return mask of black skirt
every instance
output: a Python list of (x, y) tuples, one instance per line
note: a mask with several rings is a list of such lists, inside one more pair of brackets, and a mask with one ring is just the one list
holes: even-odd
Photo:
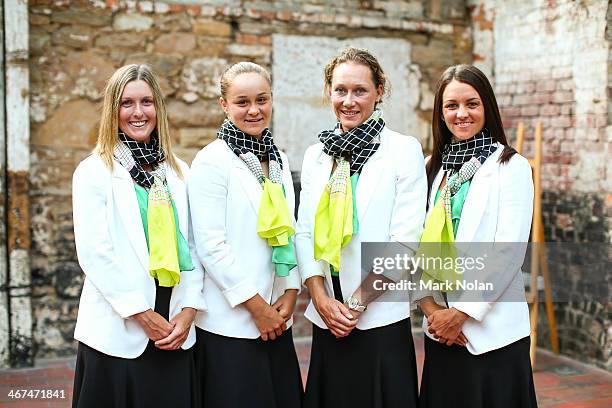
[(196, 363), (202, 395), (202, 407), (211, 408), (298, 408), (302, 407), (303, 388), (298, 361), (293, 341), (291, 327), (276, 340), (247, 339), (222, 336), (196, 328), (197, 340), (195, 353)]
[(330, 331), (313, 325), (313, 336), (311, 358), (306, 387), (305, 408), (412, 408), (417, 406), (417, 373), (415, 352), (411, 330), (410, 319), (408, 318), (386, 326), (365, 330), (354, 329), (346, 338), (336, 339)]
[(420, 395), (420, 408), (536, 408), (537, 404), (529, 355), (530, 339), (526, 337), (502, 348), (479, 355), (472, 355), (466, 348), (457, 345), (447, 346), (425, 336), (425, 357)]
[[(191, 408), (200, 406), (200, 396), (197, 384), (193, 349), (167, 351), (156, 348), (150, 340), (143, 354), (134, 359), (129, 359), (111, 356), (98, 351), (82, 343), (78, 345), (72, 405), (73, 408)], [(155, 311), (168, 320), (170, 296), (172, 289), (157, 286)]]

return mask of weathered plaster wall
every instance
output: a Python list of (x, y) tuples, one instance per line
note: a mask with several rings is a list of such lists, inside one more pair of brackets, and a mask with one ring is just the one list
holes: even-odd
[[(217, 81), (224, 67), (241, 60), (253, 60), (273, 71), (275, 80), (282, 75), (276, 68), (285, 63), (276, 38), (300, 38), (305, 42), (315, 40), (328, 44), (327, 52), (361, 37), (401, 44), (403, 59), (394, 48), (381, 49), (381, 59), (399, 67), (385, 66), (391, 72), (397, 69), (400, 76), (395, 82), (397, 97), (416, 109), (406, 109), (409, 124), (401, 116), (393, 120), (423, 141), (426, 137), (426, 123), (431, 113), (431, 90), (444, 67), (453, 63), (471, 60), (471, 38), (464, 1), (414, 0), (363, 1), (353, 0), (326, 1), (314, 0), (288, 1), (174, 1), (170, 2), (77, 0), (73, 1), (31, 0), (29, 6), (31, 165), (30, 199), (33, 332), (37, 358), (74, 353), (73, 330), (83, 277), (76, 259), (73, 239), (71, 207), (71, 175), (78, 162), (89, 153), (95, 142), (101, 93), (105, 81), (115, 69), (126, 63), (149, 62), (160, 76), (168, 107), (174, 141), (178, 155), (190, 162), (197, 150), (213, 139), (223, 116), (218, 104)], [(309, 95), (321, 95), (320, 81), (324, 61), (320, 60), (320, 72), (302, 77), (313, 89)], [(284, 104), (276, 101), (273, 127), (282, 129)], [(306, 334), (310, 325), (298, 316), (295, 335)], [(304, 49), (304, 58), (328, 58), (316, 50)], [(289, 148), (287, 136), (281, 131), (278, 139)], [(275, 82), (275, 90), (282, 102), (282, 86)], [(301, 157), (291, 164), (299, 171)], [(321, 128), (328, 128), (331, 122), (326, 119)], [(297, 146), (305, 146), (306, 141), (298, 141)], [(303, 298), (298, 309), (303, 311)]]
[[(421, 103), (421, 74), (417, 65), (410, 61), (410, 43), (406, 40), (394, 38), (371, 38), (363, 37), (344, 40), (328, 37), (324, 37), (273, 35), (273, 65), (275, 109), (273, 123), (276, 141), (281, 149), (286, 151), (293, 169), (299, 171), (304, 152), (312, 144), (318, 142), (317, 135), (321, 130), (332, 128), (336, 120), (327, 98), (323, 96), (323, 67), (341, 49), (347, 46), (366, 48), (377, 54), (392, 87), (392, 92), (381, 105), (386, 123), (390, 128), (405, 134), (416, 135), (426, 144), (430, 124), (418, 115), (420, 101), (424, 110), (432, 109), (432, 98), (425, 95)], [(425, 92), (431, 96), (428, 86), (424, 84)]]

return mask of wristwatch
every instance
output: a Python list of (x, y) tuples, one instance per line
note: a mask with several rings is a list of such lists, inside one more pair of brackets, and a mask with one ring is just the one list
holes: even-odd
[(367, 306), (359, 302), (361, 301), (355, 297), (351, 296), (347, 299), (346, 304), (346, 306), (351, 310), (353, 310), (361, 313), (365, 311), (367, 308)]

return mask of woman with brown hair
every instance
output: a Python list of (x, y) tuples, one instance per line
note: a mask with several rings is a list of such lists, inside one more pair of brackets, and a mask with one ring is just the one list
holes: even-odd
[[(376, 58), (366, 49), (346, 48), (325, 66), (325, 90), (330, 99), (337, 122), (332, 130), (323, 130), (319, 135), (320, 142), (308, 148), (304, 157), (301, 176), (302, 183), (296, 238), (300, 273), (312, 299), (304, 315), (313, 323), (312, 353), (306, 388), (305, 405), (312, 408), (413, 407), (417, 405), (417, 383), (416, 362), (410, 323), (410, 302), (386, 298), (386, 294), (372, 291), (372, 274), (362, 275), (361, 242), (393, 242), (418, 243), (425, 215), (426, 180), (421, 145), (412, 137), (394, 132), (385, 125), (379, 105), (388, 88), (388, 83), (383, 70)], [(395, 279), (381, 275), (380, 279)]]
[(158, 81), (148, 66), (132, 64), (119, 68), (108, 81), (105, 89), (97, 144), (92, 154), (78, 165), (73, 178), (73, 209), (75, 240), (78, 259), (85, 276), (74, 337), (79, 341), (74, 384), (73, 407), (179, 407), (190, 408), (199, 401), (192, 347), (195, 342), (194, 318), (197, 310), (205, 310), (205, 303), (202, 294), (203, 270), (192, 263), (189, 244), (188, 211), (185, 179), (189, 168), (172, 153), (166, 110)]
[(419, 405), (424, 408), (456, 407), (461, 408), (529, 408), (537, 406), (529, 357), (530, 327), (521, 269), (531, 225), (533, 202), (533, 187), (530, 164), (508, 144), (492, 87), (484, 74), (474, 66), (459, 65), (448, 68), (440, 78), (435, 96), (432, 126), (433, 136), (433, 151), (426, 165), (429, 195), (428, 215), (423, 236), (425, 240), (463, 247), (463, 243), (470, 243), (468, 256), (480, 256), (491, 250), (483, 271), (476, 270), (463, 273), (463, 279), (478, 279), (493, 286), (485, 291), (449, 290), (445, 292), (446, 303), (440, 306), (430, 297), (420, 300), (420, 306), (424, 313), (425, 357)]

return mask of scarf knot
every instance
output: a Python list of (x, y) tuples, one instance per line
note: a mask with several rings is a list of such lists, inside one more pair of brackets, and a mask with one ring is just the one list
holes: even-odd
[(147, 164), (155, 165), (165, 161), (165, 156), (159, 145), (159, 141), (155, 130), (151, 135), (149, 143), (142, 142), (131, 139), (123, 132), (119, 130), (118, 135), (119, 141), (115, 146), (113, 154), (115, 158), (129, 173), (136, 183), (145, 188), (150, 188), (154, 182), (154, 177), (153, 173), (157, 171), (162, 180), (165, 180), (165, 173), (161, 170), (162, 166), (158, 166), (153, 172), (149, 172), (145, 171), (142, 165)]
[(384, 128), (385, 124), (380, 110), (375, 110), (368, 120), (356, 127), (344, 133), (341, 130), (341, 124), (338, 122), (333, 130), (326, 130), (321, 132), (318, 136), (319, 140), (323, 143), (323, 152), (337, 159), (342, 158), (350, 162), (350, 175), (361, 172), (363, 167), (371, 156), (376, 152), (380, 144), (377, 142), (376, 138)]
[(442, 155), (442, 168), (449, 174), (454, 174), (461, 168), (463, 164), (475, 158), (482, 164), (497, 148), (495, 140), (490, 135), (488, 129), (484, 128), (481, 131), (469, 139), (461, 141), (448, 143), (444, 147)]

